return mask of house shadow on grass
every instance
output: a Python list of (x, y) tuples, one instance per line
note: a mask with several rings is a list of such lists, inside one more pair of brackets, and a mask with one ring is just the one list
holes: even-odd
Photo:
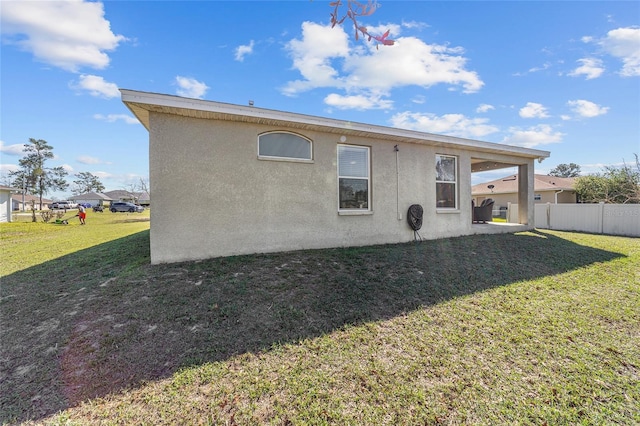
[(320, 336), (350, 324), (388, 319), (415, 309), (465, 295), (530, 279), (557, 274), (598, 262), (606, 262), (624, 255), (582, 246), (546, 233), (479, 235), (406, 244), (241, 256), (165, 265), (149, 265), (149, 231), (143, 232), (88, 249), (3, 277), (0, 304), (2, 370), (0, 374), (0, 421), (13, 422), (41, 418), (89, 399), (136, 387), (147, 381), (168, 377), (181, 368), (229, 359), (238, 353), (266, 351), (275, 344)]

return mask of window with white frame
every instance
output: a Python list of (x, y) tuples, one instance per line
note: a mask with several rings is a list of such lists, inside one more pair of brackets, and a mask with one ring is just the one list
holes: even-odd
[(435, 169), (436, 181), (436, 207), (439, 209), (457, 209), (458, 192), (457, 177), (458, 179), (457, 161), (457, 157), (448, 155), (438, 155), (436, 157), (436, 165)]
[(312, 142), (309, 140), (297, 134), (286, 132), (270, 132), (259, 135), (258, 140), (258, 158), (263, 159), (298, 161), (312, 161)]
[(369, 147), (346, 145), (338, 145), (338, 170), (339, 192), (339, 209), (342, 211), (366, 211), (370, 210), (371, 191), (370, 190), (370, 151)]

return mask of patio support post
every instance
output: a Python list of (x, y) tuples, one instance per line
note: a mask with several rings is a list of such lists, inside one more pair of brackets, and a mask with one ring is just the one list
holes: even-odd
[(534, 182), (534, 173), (533, 160), (527, 164), (518, 165), (518, 223), (525, 225), (534, 225), (534, 209), (533, 194), (534, 190), (533, 186)]

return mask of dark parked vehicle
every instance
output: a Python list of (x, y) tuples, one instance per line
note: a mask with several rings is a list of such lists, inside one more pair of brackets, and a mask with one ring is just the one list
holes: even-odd
[(119, 212), (139, 212), (139, 213), (144, 211), (144, 207), (128, 202), (113, 202), (109, 208), (112, 213)]
[(103, 212), (104, 210), (102, 205), (94, 205), (96, 206), (92, 206), (94, 207), (92, 208), (94, 212)]

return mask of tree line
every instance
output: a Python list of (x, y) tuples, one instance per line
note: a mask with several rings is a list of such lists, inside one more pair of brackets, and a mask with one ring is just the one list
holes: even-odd
[(575, 189), (579, 202), (586, 203), (597, 203), (601, 202), (615, 204), (640, 204), (640, 160), (638, 154), (635, 154), (635, 166), (630, 166), (625, 163), (621, 166), (605, 166), (602, 172), (581, 176), (580, 173), (580, 166), (574, 163), (564, 164), (560, 164), (548, 173), (552, 176), (569, 178), (570, 177), (576, 178), (575, 183)]
[(8, 174), (10, 186), (24, 190), (28, 194), (39, 196), (39, 206), (43, 205), (42, 200), (44, 195), (53, 191), (64, 191), (70, 188), (74, 196), (90, 192), (104, 192), (105, 188), (98, 176), (88, 172), (79, 172), (74, 175), (76, 179), (71, 184), (67, 181), (68, 173), (63, 167), (48, 167), (48, 161), (54, 158), (53, 148), (46, 140), (30, 138), (28, 143), (24, 144), (23, 152), (26, 154), (19, 161), (19, 170), (13, 171)]

